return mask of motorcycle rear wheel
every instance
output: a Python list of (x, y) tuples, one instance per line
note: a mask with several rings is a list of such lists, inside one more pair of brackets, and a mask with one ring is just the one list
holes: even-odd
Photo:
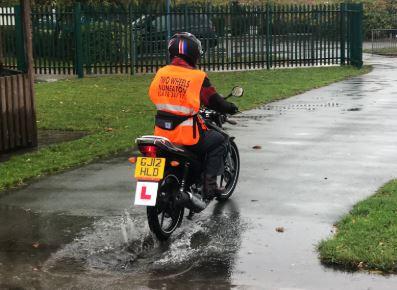
[(161, 182), (159, 187), (156, 205), (152, 207), (147, 207), (147, 215), (149, 227), (159, 240), (164, 241), (168, 239), (171, 235), (180, 225), (183, 219), (184, 213), (184, 208), (177, 205), (175, 198), (179, 189), (179, 180), (174, 174), (166, 173), (165, 178)]

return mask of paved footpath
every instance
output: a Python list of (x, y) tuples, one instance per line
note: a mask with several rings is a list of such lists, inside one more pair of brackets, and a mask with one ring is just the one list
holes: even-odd
[[(0, 224), (0, 288), (17, 287), (44, 289), (59, 288), (111, 289), (129, 288), (198, 289), (238, 287), (244, 289), (396, 289), (397, 280), (395, 276), (382, 276), (364, 273), (348, 273), (322, 266), (317, 258), (316, 245), (331, 234), (332, 225), (357, 202), (372, 194), (380, 185), (397, 176), (397, 59), (373, 57), (368, 60), (376, 67), (370, 74), (311, 91), (289, 99), (273, 103), (237, 116), (238, 126), (230, 128), (236, 137), (241, 152), (242, 166), (240, 183), (232, 200), (224, 204), (214, 204), (192, 222), (185, 221), (169, 243), (160, 245), (148, 233), (143, 209), (131, 208), (132, 197), (131, 172), (125, 156), (101, 162), (44, 179), (0, 198), (0, 218), (9, 222)], [(275, 232), (275, 227), (284, 227), (284, 233)], [(263, 147), (258, 150), (252, 149), (256, 144)]]

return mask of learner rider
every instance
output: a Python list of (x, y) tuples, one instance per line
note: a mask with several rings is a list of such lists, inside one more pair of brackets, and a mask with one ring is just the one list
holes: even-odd
[(157, 108), (157, 112), (155, 120), (155, 135), (165, 137), (175, 144), (184, 146), (199, 156), (206, 156), (206, 162), (204, 182), (205, 199), (211, 199), (223, 193), (225, 188), (219, 188), (216, 177), (223, 173), (224, 159), (226, 154), (225, 137), (217, 131), (208, 129), (198, 113), (202, 105), (208, 108), (222, 113), (235, 114), (238, 110), (237, 106), (224, 100), (212, 85), (206, 73), (196, 68), (197, 63), (202, 53), (201, 43), (193, 34), (186, 32), (176, 33), (170, 40), (168, 46), (171, 63), (159, 70), (151, 84), (149, 91), (150, 98)]

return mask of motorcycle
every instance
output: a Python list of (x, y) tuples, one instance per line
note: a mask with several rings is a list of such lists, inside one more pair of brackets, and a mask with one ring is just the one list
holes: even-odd
[[(205, 163), (205, 157), (195, 155), (186, 148), (171, 143), (167, 138), (156, 136), (143, 136), (135, 140), (142, 157), (131, 157), (130, 162), (136, 164), (135, 175), (137, 182), (135, 197), (135, 205), (147, 206), (147, 215), (149, 227), (159, 240), (167, 240), (180, 225), (184, 217), (184, 209), (190, 209), (189, 218), (205, 209), (211, 201), (204, 199), (204, 187), (203, 182)], [(225, 123), (236, 125), (235, 121), (229, 120), (227, 115), (208, 109), (202, 108), (199, 113), (204, 120), (208, 128), (219, 132), (226, 137), (227, 154), (225, 158), (224, 173), (218, 179), (219, 186), (225, 188), (224, 194), (216, 197), (217, 201), (224, 201), (230, 198), (234, 191), (238, 181), (240, 166), (239, 152), (233, 137), (229, 136), (222, 128)], [(240, 87), (235, 87), (225, 99), (243, 96), (244, 90)]]

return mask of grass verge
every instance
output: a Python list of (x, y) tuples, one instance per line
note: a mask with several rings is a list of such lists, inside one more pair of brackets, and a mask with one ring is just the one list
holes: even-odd
[[(90, 162), (95, 159), (108, 156), (132, 147), (135, 138), (140, 135), (152, 132), (153, 125), (154, 107), (148, 99), (147, 92), (152, 76), (118, 76), (78, 79), (61, 81), (53, 83), (42, 83), (36, 84), (37, 121), (39, 129), (77, 130), (88, 131), (89, 135), (81, 139), (50, 146), (32, 153), (16, 156), (7, 161), (0, 164), (0, 191), (23, 184), (27, 180)], [(339, 67), (288, 69), (283, 70), (216, 73), (209, 74), (212, 83), (217, 87), (218, 91), (226, 93), (235, 85), (243, 86), (246, 91), (244, 97), (235, 101), (242, 110), (253, 108), (261, 104), (288, 97), (318, 87), (324, 86), (337, 81), (369, 72), (371, 68), (366, 66), (360, 70), (352, 67)]]
[(343, 218), (337, 225), (337, 231), (336, 235), (327, 240), (322, 241), (319, 246), (320, 257), (323, 262), (327, 264), (339, 266), (347, 269), (360, 270), (380, 271), (384, 273), (397, 273), (397, 180), (392, 180), (377, 191), (375, 195), (355, 205), (351, 212)]

